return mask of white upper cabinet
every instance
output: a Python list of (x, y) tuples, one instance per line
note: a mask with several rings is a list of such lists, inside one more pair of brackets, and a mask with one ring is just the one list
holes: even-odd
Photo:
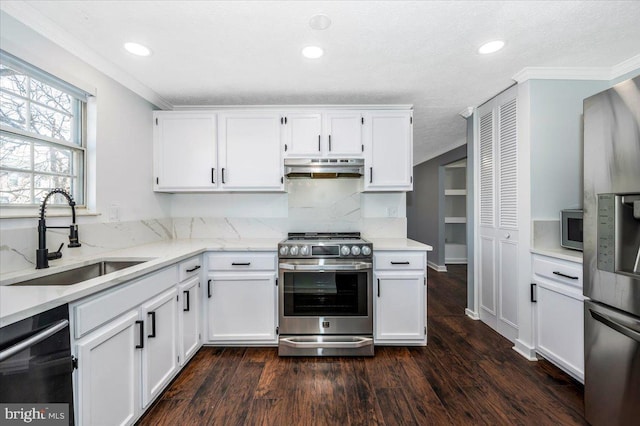
[(222, 192), (226, 191), (269, 192), (284, 191), (284, 158), (365, 159), (364, 191), (412, 191), (412, 112), (408, 107), (404, 109), (366, 109), (366, 105), (361, 109), (321, 107), (317, 109), (305, 108), (261, 109), (193, 111), (159, 111), (154, 113), (154, 190), (160, 192)]
[(367, 113), (364, 117), (365, 137), (364, 143), (365, 165), (364, 191), (409, 191), (413, 190), (412, 163), (412, 111), (375, 111)]
[(318, 158), (322, 157), (349, 158), (363, 158), (363, 120), (362, 111), (355, 110), (353, 111), (304, 112), (284, 112), (281, 120), (283, 127), (283, 146), (285, 158)]
[(361, 111), (351, 111), (349, 112), (329, 112), (325, 114), (325, 130), (326, 140), (325, 151), (327, 157), (354, 158), (363, 157), (363, 117)]
[(322, 156), (321, 155), (322, 114), (318, 113), (285, 113), (281, 118), (281, 123), (283, 127), (283, 148), (285, 157), (313, 158)]
[(218, 182), (216, 178), (216, 114), (209, 112), (154, 112), (154, 191), (206, 191), (215, 190)]
[(220, 184), (223, 190), (241, 191), (246, 190), (250, 191), (261, 190), (284, 191), (283, 167), (281, 152), (281, 114), (274, 112), (239, 112), (237, 113), (222, 113), (218, 115), (218, 125)]

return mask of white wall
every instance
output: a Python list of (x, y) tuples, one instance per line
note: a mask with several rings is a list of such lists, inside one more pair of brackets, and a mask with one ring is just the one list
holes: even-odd
[[(300, 181), (289, 183), (288, 193), (253, 194), (231, 193), (209, 194), (166, 194), (153, 192), (152, 154), (153, 150), (153, 105), (0, 10), (0, 48), (94, 95), (89, 104), (90, 113), (88, 206), (91, 214), (78, 216), (81, 249), (63, 249), (65, 259), (106, 252), (110, 250), (171, 238), (260, 237), (284, 236), (289, 231), (314, 230), (337, 230), (360, 231), (372, 237), (406, 237), (405, 193), (361, 193), (362, 180)], [(37, 243), (36, 220), (38, 208), (27, 210), (27, 217), (0, 218), (0, 235), (1, 243), (0, 271), (4, 273), (33, 267)], [(66, 240), (65, 230), (47, 230), (48, 247), (53, 249)], [(48, 225), (59, 226), (68, 225), (69, 217), (54, 217), (53, 209), (49, 209)], [(68, 209), (61, 209), (62, 214), (69, 215)], [(3, 217), (10, 209), (3, 209)]]
[[(153, 105), (6, 14), (0, 11), (0, 48), (94, 95), (90, 102), (90, 127), (89, 143), (96, 145), (88, 154), (89, 165), (88, 202), (92, 215), (80, 215), (78, 219), (82, 248), (63, 249), (65, 259), (103, 252), (123, 247), (171, 238), (171, 221), (167, 222), (170, 195), (153, 193), (152, 180), (152, 117)], [(0, 219), (0, 235), (1, 243), (0, 271), (4, 273), (33, 267), (37, 242), (37, 208), (20, 209), (27, 217)], [(48, 248), (55, 249), (67, 239), (65, 230), (47, 230)], [(69, 225), (69, 217), (53, 217), (56, 209), (50, 208), (47, 224), (51, 226)], [(110, 206), (117, 206), (118, 216), (117, 221), (111, 221), (109, 214)], [(2, 216), (16, 213), (15, 209), (3, 209)], [(60, 209), (62, 214), (70, 215), (69, 209)]]
[(559, 220), (560, 210), (568, 208), (582, 208), (582, 119), (583, 99), (608, 88), (610, 82), (604, 81), (555, 80), (531, 80), (526, 83), (530, 85), (530, 120), (531, 172), (531, 201), (532, 219)]
[[(154, 193), (152, 189), (152, 117), (153, 105), (48, 40), (8, 15), (0, 11), (0, 45), (2, 49), (50, 73), (95, 95), (95, 109), (97, 120), (95, 124), (96, 164), (93, 169), (95, 173), (95, 211), (100, 216), (80, 217), (79, 223), (109, 222), (108, 208), (117, 204), (120, 221), (127, 221), (163, 217), (167, 217), (169, 212), (169, 200), (166, 195)], [(33, 219), (1, 219), (0, 224), (1, 230), (35, 226)]]

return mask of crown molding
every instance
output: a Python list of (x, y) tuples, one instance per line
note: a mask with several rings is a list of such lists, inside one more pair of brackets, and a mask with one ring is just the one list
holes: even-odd
[(636, 71), (640, 72), (640, 54), (637, 55), (626, 60), (612, 67), (611, 79), (615, 79), (624, 75), (631, 72)]
[(511, 78), (518, 83), (522, 83), (528, 80), (536, 79), (571, 80), (610, 80), (611, 72), (611, 68), (606, 67), (525, 67)]
[(640, 70), (640, 54), (639, 54), (611, 67), (525, 67), (511, 78), (518, 83), (533, 79), (575, 80), (604, 80), (609, 81), (636, 70)]
[(110, 61), (101, 56), (35, 9), (24, 2), (12, 1), (1, 1), (0, 6), (1, 10), (82, 60), (99, 71), (108, 76), (154, 105), (162, 109), (172, 109), (174, 106), (154, 91)]
[(469, 106), (467, 107), (458, 113), (461, 116), (466, 119), (470, 117), (473, 113), (474, 109), (472, 106)]

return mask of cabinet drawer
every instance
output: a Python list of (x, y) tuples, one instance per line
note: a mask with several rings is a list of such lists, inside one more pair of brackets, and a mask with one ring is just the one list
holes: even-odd
[(99, 294), (86, 301), (73, 305), (71, 309), (74, 313), (75, 323), (74, 332), (76, 338), (80, 338), (96, 328), (125, 312), (137, 307), (145, 301), (176, 284), (177, 280), (177, 272), (176, 267), (170, 267), (137, 280), (124, 284), (114, 290), (104, 292), (107, 294)]
[(396, 252), (391, 251), (389, 252), (382, 252), (374, 253), (374, 269), (379, 270), (424, 270), (426, 267), (425, 252), (404, 252), (400, 251)]
[(539, 276), (546, 278), (581, 289), (582, 289), (583, 277), (582, 265), (579, 264), (546, 257), (534, 256), (533, 265), (533, 273)]
[(178, 267), (179, 269), (179, 280), (180, 282), (184, 281), (190, 277), (198, 275), (202, 270), (202, 260), (200, 256), (181, 262)]
[(208, 255), (208, 266), (209, 270), (224, 271), (268, 270), (272, 271), (276, 269), (276, 258), (275, 253), (255, 253), (240, 252), (236, 253), (213, 253)]

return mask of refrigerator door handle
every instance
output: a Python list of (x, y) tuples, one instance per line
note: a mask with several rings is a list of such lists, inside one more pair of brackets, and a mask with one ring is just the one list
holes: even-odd
[(625, 325), (621, 324), (617, 322), (607, 315), (597, 312), (591, 309), (589, 309), (591, 316), (596, 320), (618, 332), (640, 343), (640, 332), (632, 329)]

